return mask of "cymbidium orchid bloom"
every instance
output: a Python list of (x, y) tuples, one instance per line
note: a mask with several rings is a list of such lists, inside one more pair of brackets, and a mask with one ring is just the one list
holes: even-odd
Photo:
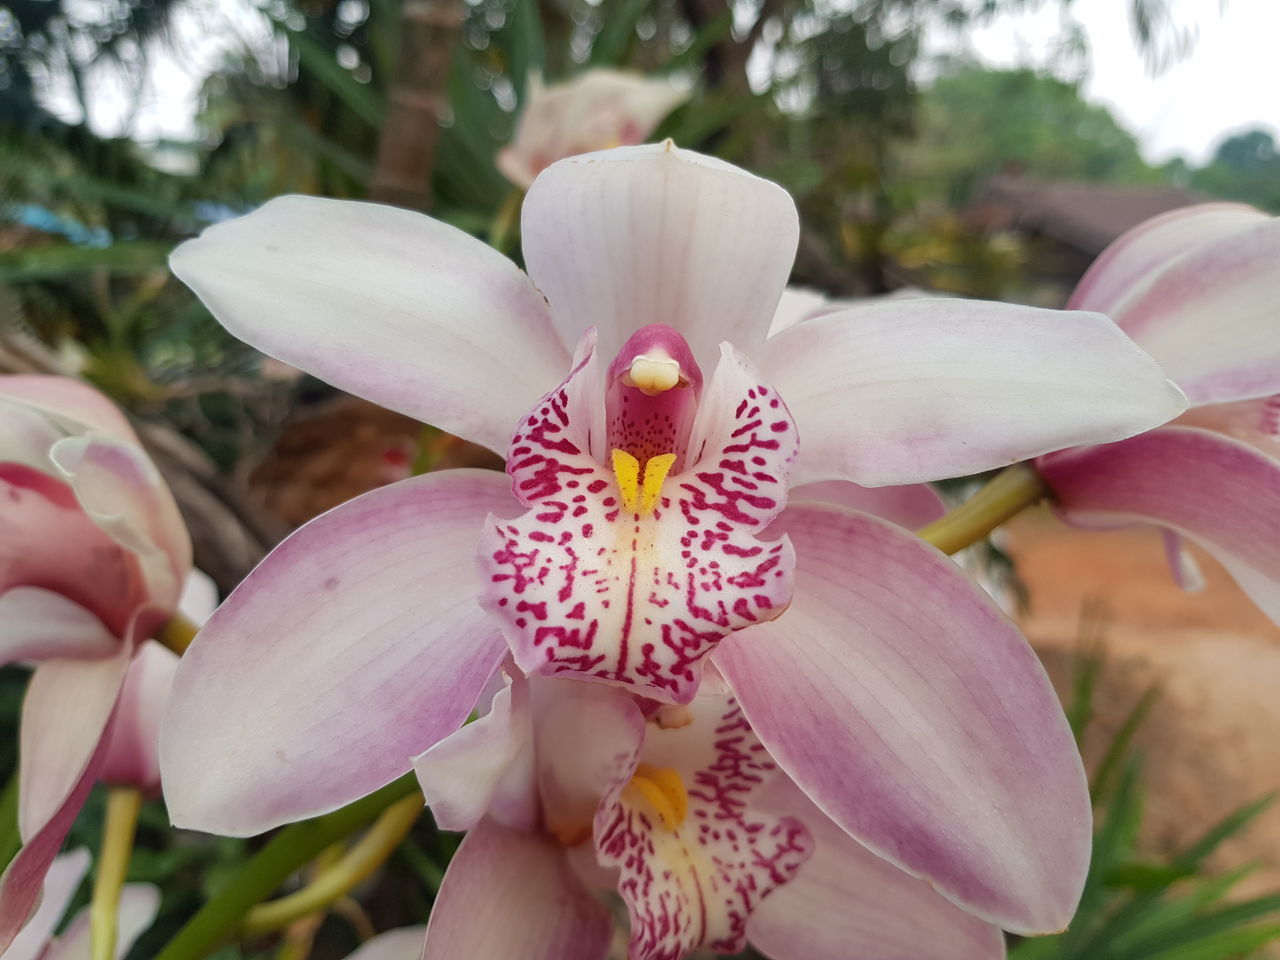
[(750, 941), (776, 960), (832, 960), (852, 956), (911, 956), (920, 960), (997, 960), (1005, 955), (1000, 930), (968, 915), (928, 887), (852, 841), (779, 772), (731, 696), (705, 692), (683, 707), (658, 707), (615, 687), (533, 678), (510, 671), (488, 714), (428, 750), (415, 764), (428, 803), (442, 828), (470, 830), (447, 872), (428, 927), (424, 960), (471, 956), (533, 960), (603, 960), (613, 938), (611, 914), (600, 895), (616, 892), (628, 906), (631, 960), (679, 960), (694, 950), (737, 953)]
[[(37, 665), (24, 701), (20, 735), (19, 829), (24, 845), (0, 880), (0, 947), (6, 945), (26, 920), (40, 895), (40, 883), (111, 750), (107, 733), (133, 662), (140, 679), (161, 652), (134, 661), (145, 640), (174, 613), (191, 566), (191, 544), (172, 497), (123, 415), (96, 391), (67, 377), (5, 376), (0, 383), (0, 662), (34, 661)], [(119, 748), (113, 754), (121, 762), (131, 751)], [(115, 773), (127, 779), (130, 771), (121, 767)]]
[(1053, 692), (1021, 635), (948, 559), (904, 530), (848, 507), (787, 501), (789, 488), (833, 480), (878, 487), (969, 474), (1070, 445), (1121, 438), (1176, 416), (1185, 400), (1106, 316), (945, 299), (890, 301), (813, 319), (766, 338), (795, 253), (799, 225), (792, 200), (774, 184), (668, 143), (589, 154), (552, 165), (531, 188), (521, 212), (527, 274), (481, 242), (426, 216), (374, 205), (291, 197), (214, 228), (175, 251), (171, 265), (234, 334), (337, 385), (507, 454), (508, 473), (448, 470), (388, 485), (321, 516), (283, 542), (226, 601), (181, 660), (161, 738), (162, 773), (171, 817), (180, 825), (241, 836), (338, 807), (386, 783), (463, 723), (509, 650), (527, 673), (617, 688), (676, 709), (696, 697), (707, 662), (714, 662), (772, 759), (842, 830), (990, 923), (1025, 932), (1061, 929), (1071, 915), (1087, 863), (1090, 815), (1079, 759)]
[(1280, 463), (1275, 459), (1280, 453), (1280, 331), (1276, 305), (1280, 300), (1280, 220), (1243, 205), (1208, 204), (1175, 211), (1141, 224), (1112, 244), (1091, 267), (1072, 296), (1069, 306), (1104, 312), (1157, 359), (1188, 396), (1193, 408), (1175, 423), (1118, 443), (1059, 452), (1040, 459), (1037, 466), (1067, 519), (1084, 525), (1150, 523), (1163, 528), (1175, 574), (1185, 582), (1195, 574), (1179, 542), (1185, 537), (1213, 554), (1264, 612), (1280, 623)]
[[(75, 916), (60, 935), (55, 935), (58, 924), (86, 874), (90, 863), (90, 853), (84, 849), (78, 849), (55, 858), (44, 877), (39, 906), (29, 922), (0, 955), (0, 960), (89, 960), (91, 954), (89, 912), (88, 907)], [(153, 922), (160, 904), (159, 890), (151, 883), (126, 884), (121, 892), (117, 914), (118, 937), (114, 956), (119, 960), (127, 954), (135, 941)]]
[(651, 79), (637, 74), (605, 68), (591, 68), (566, 81), (545, 85), (536, 73), (529, 78), (525, 102), (512, 142), (497, 154), (496, 164), (500, 172), (516, 186), (526, 191), (543, 169), (564, 158), (614, 147), (640, 144), (648, 138), (667, 115), (691, 95), (666, 79)]

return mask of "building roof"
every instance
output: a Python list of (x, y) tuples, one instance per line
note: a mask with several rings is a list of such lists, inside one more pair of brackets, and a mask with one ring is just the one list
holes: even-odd
[(1011, 175), (1002, 175), (993, 178), (966, 214), (966, 218), (988, 229), (1015, 229), (1045, 235), (1094, 256), (1130, 228), (1149, 218), (1174, 209), (1208, 201), (1212, 198), (1193, 190), (1170, 185), (1123, 185), (1081, 182), (1040, 180)]

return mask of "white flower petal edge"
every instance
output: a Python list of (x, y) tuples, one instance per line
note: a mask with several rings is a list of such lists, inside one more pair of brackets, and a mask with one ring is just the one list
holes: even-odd
[(494, 250), (459, 230), (421, 214), (373, 204), (286, 195), (246, 216), (214, 226), (174, 250), (169, 266), (233, 334), (266, 353), (305, 370), (341, 388), (502, 452), (517, 418), (562, 375), (569, 356), (548, 321), (544, 304), (517, 266)]
[(409, 771), (411, 758), (460, 727), (506, 650), (500, 633), (476, 603), (476, 576), (471, 562), (483, 518), (490, 510), (514, 508), (505, 476), (480, 470), (456, 470), (416, 477), (370, 492), (312, 521), (279, 545), (213, 615), (181, 660), (161, 733), (161, 770), (167, 804), (174, 824), (229, 835), (247, 835), (338, 808)]
[(758, 360), (767, 380), (776, 387), (798, 422), (802, 446), (795, 484), (840, 478), (867, 486), (898, 485), (972, 474), (1069, 446), (1120, 439), (1162, 424), (1186, 409), (1186, 399), (1157, 366), (1104, 315), (950, 299), (901, 299), (806, 319), (768, 340)]

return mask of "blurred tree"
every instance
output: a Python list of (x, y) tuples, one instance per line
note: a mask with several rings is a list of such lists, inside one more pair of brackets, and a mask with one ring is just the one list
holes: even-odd
[(1280, 155), (1274, 135), (1268, 131), (1257, 129), (1230, 136), (1219, 145), (1211, 162), (1203, 168), (1191, 172), (1190, 179), (1191, 185), (1217, 197), (1248, 203), (1275, 213), (1280, 213)]

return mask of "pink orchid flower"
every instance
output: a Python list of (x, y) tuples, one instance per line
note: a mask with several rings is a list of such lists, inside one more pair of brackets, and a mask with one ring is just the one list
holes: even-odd
[[(43, 880), (41, 902), (30, 921), (0, 955), (0, 960), (90, 960), (90, 911), (86, 908), (73, 918), (61, 935), (55, 935), (56, 928), (89, 868), (91, 854), (83, 848), (54, 858)], [(160, 904), (160, 892), (153, 884), (135, 883), (123, 885), (118, 909), (116, 960), (125, 957), (136, 940), (153, 923)]]
[(606, 68), (591, 68), (566, 81), (545, 85), (537, 74), (530, 76), (524, 106), (512, 142), (495, 157), (498, 170), (516, 186), (526, 191), (543, 169), (564, 158), (619, 146), (635, 145), (644, 142), (671, 111), (689, 98), (690, 93), (668, 81)]
[(295, 532), (226, 600), (181, 661), (160, 743), (164, 791), (175, 824), (240, 836), (339, 807), (404, 773), (412, 758), (460, 727), (509, 650), (528, 673), (617, 685), (661, 703), (690, 702), (708, 660), (715, 662), (768, 753), (841, 829), (989, 922), (1024, 932), (1061, 929), (1071, 914), (1088, 859), (1090, 812), (1078, 755), (1051, 687), (1022, 637), (951, 561), (903, 529), (841, 506), (786, 502), (788, 487), (837, 479), (874, 487), (969, 474), (1070, 445), (1143, 431), (1183, 410), (1183, 397), (1106, 316), (953, 300), (903, 300), (839, 312), (765, 338), (795, 253), (799, 225), (792, 200), (776, 186), (722, 162), (659, 144), (563, 160), (539, 176), (522, 208), (527, 275), (491, 248), (432, 218), (375, 205), (291, 197), (214, 228), (175, 251), (171, 265), (230, 330), (267, 352), (371, 399), (508, 454), (509, 475), (462, 469), (409, 478), (352, 500)]
[(1280, 300), (1280, 220), (1238, 204), (1208, 204), (1171, 212), (1135, 227), (1105, 250), (1079, 283), (1069, 306), (1104, 312), (1157, 359), (1188, 396), (1193, 408), (1176, 423), (1121, 442), (1051, 454), (1036, 465), (1054, 492), (1065, 519), (1084, 525), (1154, 524), (1164, 530), (1174, 574), (1186, 584), (1196, 573), (1180, 542), (1184, 537), (1216, 557), (1258, 606), (1280, 623), (1280, 421), (1280, 328), (1276, 305)]
[(95, 390), (68, 378), (35, 376), (0, 376), (0, 649), (4, 662), (35, 661), (37, 665), (24, 701), (20, 735), (19, 828), (24, 845), (0, 880), (0, 947), (8, 943), (28, 918), (40, 894), (41, 882), (111, 750), (106, 734), (114, 713), (129, 727), (133, 698), (120, 699), (129, 674), (149, 673), (157, 652), (134, 661), (143, 642), (175, 611), (191, 562), (189, 540), (171, 495), (122, 414)]
[(616, 891), (628, 905), (631, 960), (679, 960), (695, 950), (738, 953), (748, 941), (776, 960), (908, 955), (925, 960), (997, 960), (1005, 954), (1000, 930), (968, 915), (921, 882), (861, 846), (830, 820), (779, 772), (731, 696), (704, 692), (686, 707), (656, 707), (612, 687), (525, 677), (511, 669), (488, 714), (439, 743), (414, 762), (420, 782), (440, 827), (469, 831), (447, 872), (428, 927), (424, 960), (469, 956), (539, 960), (602, 960), (614, 936), (611, 912), (597, 894)]

